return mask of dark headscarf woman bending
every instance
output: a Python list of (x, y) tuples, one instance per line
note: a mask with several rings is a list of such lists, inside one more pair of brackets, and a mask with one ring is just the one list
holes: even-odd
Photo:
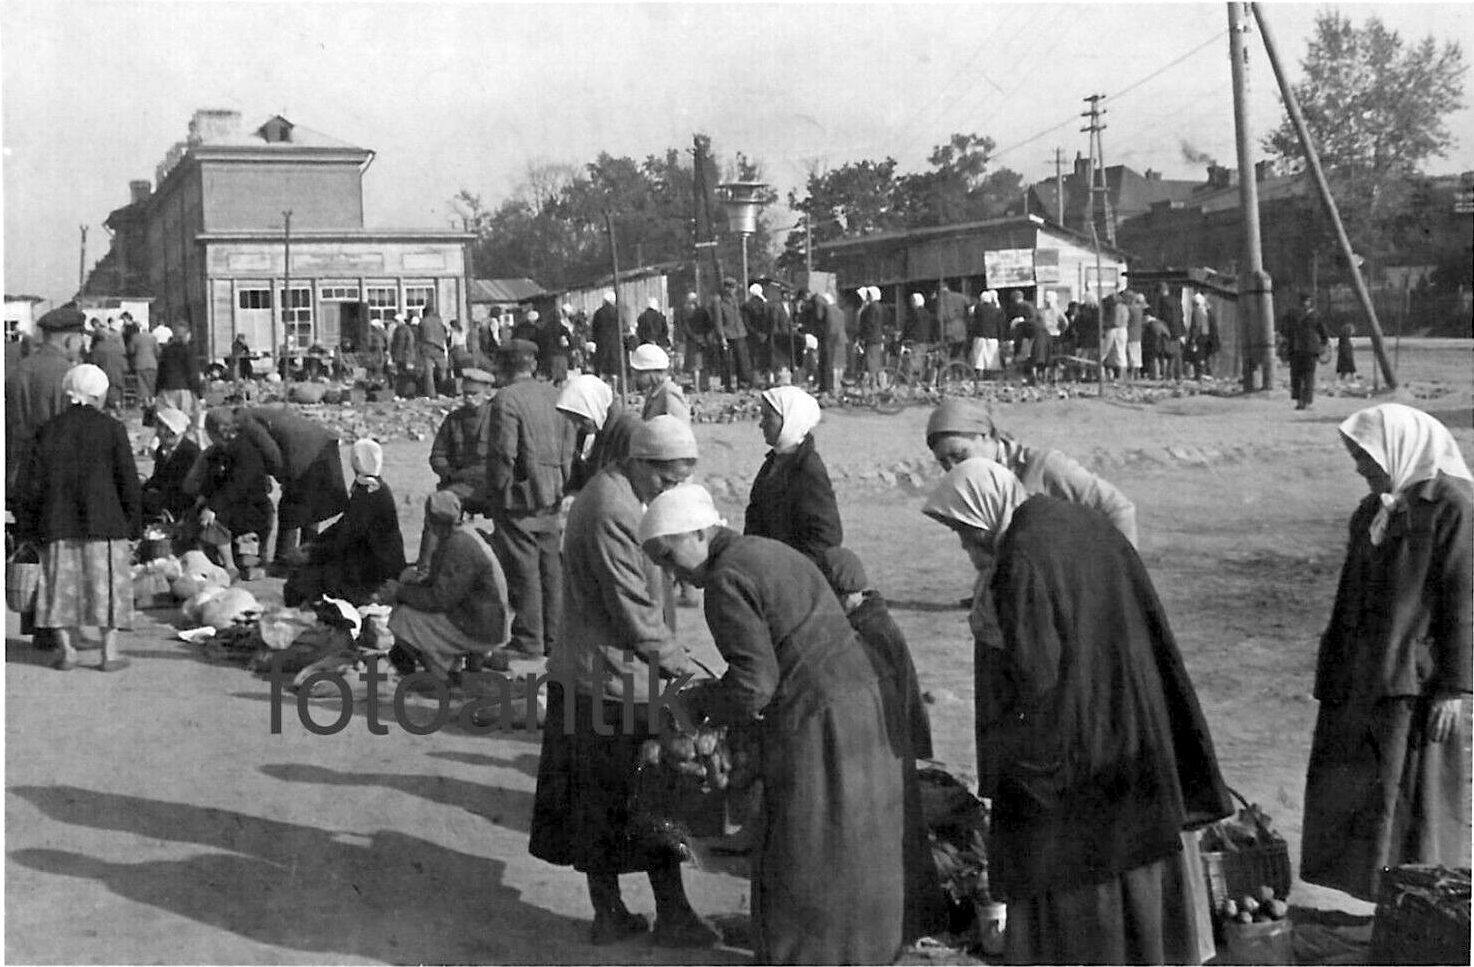
[(1307, 779), (1301, 876), (1305, 881), (1339, 889), (1367, 901), (1378, 899), (1378, 873), (1385, 866), (1415, 863), (1463, 866), (1469, 863), (1471, 639), (1474, 635), (1474, 481), (1449, 430), (1427, 413), (1399, 404), (1386, 404), (1358, 411), (1340, 425), (1341, 438), (1371, 490), (1352, 516), (1346, 557), (1330, 622), (1321, 640), (1314, 694), (1319, 704)]
[(890, 963), (898, 955), (902, 940), (903, 847), (902, 749), (889, 736), (877, 676), (820, 569), (792, 548), (766, 538), (742, 536), (722, 525), (708, 493), (697, 484), (684, 484), (655, 497), (641, 522), (640, 537), (645, 553), (679, 578), (704, 588), (704, 616), (728, 667), (706, 712), (719, 724), (757, 724), (764, 798), (751, 879), (755, 961), (759, 963)]
[(1077, 504), (1027, 492), (1016, 477), (999, 463), (975, 457), (953, 467), (926, 503), (924, 512), (955, 531), (976, 568), (995, 566), (990, 584), (1002, 640), (980, 634), (975, 661), (980, 789), (993, 798), (993, 825), (989, 851), (993, 887), (1008, 903), (1007, 958), (1010, 963), (1199, 963), (1194, 913), (1180, 834), (1231, 812), (1207, 728), (1163, 610), (1143, 564), (1128, 541), (1106, 518)]

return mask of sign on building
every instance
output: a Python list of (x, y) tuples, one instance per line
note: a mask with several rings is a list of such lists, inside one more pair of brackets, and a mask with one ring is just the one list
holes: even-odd
[[(1119, 290), (1120, 274), (1118, 266), (1101, 266), (1100, 275), (1104, 283), (1104, 294), (1112, 294)], [(1084, 267), (1086, 292), (1101, 297), (1101, 287), (1097, 279), (1096, 266), (1086, 264)]]
[(984, 251), (984, 269), (988, 287), (993, 289), (1035, 285), (1036, 280), (1034, 258), (1035, 250), (1031, 248)]

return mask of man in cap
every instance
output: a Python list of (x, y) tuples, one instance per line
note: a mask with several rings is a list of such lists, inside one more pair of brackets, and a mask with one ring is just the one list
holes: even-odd
[(659, 415), (669, 414), (688, 424), (690, 420), (690, 410), (681, 388), (669, 375), (670, 361), (665, 351), (655, 344), (642, 344), (630, 354), (629, 363), (635, 388), (646, 396), (641, 418), (647, 421)]
[(5, 374), (6, 472), (7, 495), (13, 492), (16, 475), (26, 462), (36, 433), (43, 424), (67, 408), (69, 401), (62, 387), (66, 372), (80, 360), (86, 343), (84, 315), (69, 303), (44, 314), (36, 323), (42, 337), (41, 345)]
[[(465, 513), (472, 514), (486, 513), (485, 484), (492, 429), (491, 406), (494, 378), (490, 372), (476, 368), (469, 368), (462, 371), (462, 405), (446, 416), (433, 439), (428, 464), (437, 477), (437, 491), (450, 491), (456, 494)], [(421, 572), (428, 572), (436, 549), (435, 529), (430, 527), (427, 509), (426, 525), (423, 530), (416, 562)]]
[(106, 324), (98, 327), (93, 336), (91, 348), (88, 354), (88, 361), (102, 369), (109, 381), (105, 410), (117, 412), (122, 407), (124, 382), (128, 370), (127, 351), (113, 318), (109, 317)]
[(736, 279), (728, 277), (723, 280), (721, 295), (717, 301), (715, 326), (723, 356), (723, 377), (726, 390), (730, 392), (751, 387), (753, 383), (752, 358), (749, 351), (748, 330), (743, 317), (743, 309), (738, 300)]
[(693, 391), (702, 392), (702, 370), (712, 347), (714, 337), (712, 316), (706, 308), (700, 305), (697, 293), (688, 292), (682, 312), (677, 319), (678, 338), (685, 355), (685, 368), (692, 376)]
[(399, 313), (395, 313), (396, 326), (390, 336), (390, 356), (395, 368), (396, 382), (396, 395), (403, 395), (403, 391), (410, 384), (407, 378), (419, 375), (419, 367), (417, 346), (418, 340), (417, 327)]
[(637, 319), (635, 337), (638, 346), (653, 344), (668, 352), (672, 348), (669, 323), (665, 315), (660, 310), (660, 301), (652, 296), (647, 302), (647, 306)]
[(557, 411), (558, 389), (534, 378), (537, 344), (513, 339), (499, 351), (501, 386), (491, 403), (491, 438), (487, 454), (486, 507), (494, 522), (493, 546), (508, 578), (510, 599), (514, 613), (511, 647), (531, 658), (552, 652), (562, 614), (562, 580), (559, 544), (559, 509), (571, 469), (574, 446), (574, 426)]
[[(663, 947), (709, 947), (721, 941), (719, 935), (694, 912), (686, 896), (679, 861), (632, 848), (630, 798), (634, 782), (629, 753), (662, 726), (652, 719), (651, 703), (661, 680), (695, 674), (696, 667), (674, 633), (674, 614), (668, 606), (667, 578), (642, 551), (637, 534), (645, 503), (690, 477), (698, 460), (695, 440), (688, 426), (665, 414), (639, 426), (631, 441), (629, 456), (604, 468), (581, 490), (570, 511), (565, 542), (566, 633), (549, 663), (549, 706), (533, 810), (530, 853), (548, 862), (584, 871), (594, 912), (593, 942), (602, 945), (645, 933), (649, 921), (625, 907), (618, 878), (621, 873), (647, 872), (656, 902), (655, 942)], [(634, 729), (600, 730), (598, 715), (606, 722), (627, 721)], [(567, 762), (579, 763), (569, 776)]]
[[(436, 554), (423, 581), (414, 583), (387, 582), (379, 593), (381, 602), (393, 605), (388, 627), (395, 638), (397, 654), (391, 656), (401, 671), (409, 671), (416, 660), (438, 678), (454, 681), (459, 661), (466, 657), (474, 667), (481, 667), (483, 656), (492, 656), (508, 640), (508, 582), (496, 557), (481, 536), (462, 523), (462, 506), (455, 492), (446, 489), (432, 494), (427, 504), (425, 525), (435, 531)], [(506, 670), (508, 663), (493, 657), (494, 667)]]
[(776, 380), (786, 369), (791, 379), (802, 357), (803, 344), (801, 339), (795, 340), (794, 323), (784, 293), (780, 291), (777, 298), (768, 302), (769, 357), (770, 367)]
[(592, 334), (596, 349), (594, 364), (594, 372), (607, 380), (617, 380), (620, 372), (620, 355), (623, 351), (622, 344), (623, 339), (614, 290), (605, 290), (600, 307), (595, 311), (592, 321)]
[(445, 324), (432, 303), (426, 305), (418, 329), (417, 344), (420, 360), (423, 394), (433, 399), (439, 399), (439, 382), (444, 379), (448, 369), (448, 335)]

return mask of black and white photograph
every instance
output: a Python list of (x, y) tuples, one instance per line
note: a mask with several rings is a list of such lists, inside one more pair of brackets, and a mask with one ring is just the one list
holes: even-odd
[(3, 961), (18, 964), (1040, 964), (1470, 964), (1474, 738), (1474, 5), (1451, 2), (503, 2), (492, 0), (0, 0), (0, 208), (3, 212), (5, 568)]

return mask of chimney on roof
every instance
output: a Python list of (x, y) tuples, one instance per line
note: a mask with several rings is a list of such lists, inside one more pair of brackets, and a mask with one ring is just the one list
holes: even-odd
[(1090, 162), (1077, 151), (1073, 166), (1073, 174), (1076, 179), (1082, 181), (1088, 181), (1090, 174)]
[(198, 109), (189, 123), (188, 144), (192, 146), (197, 144), (230, 138), (238, 135), (241, 124), (241, 112), (225, 109)]
[(129, 182), (130, 200), (130, 204), (138, 204), (146, 200), (150, 197), (152, 190), (152, 183), (148, 180), (132, 180)]
[(1232, 185), (1232, 169), (1211, 162), (1207, 168), (1208, 183), (1210, 188), (1226, 188)]
[(1144, 172), (1144, 178), (1148, 181), (1160, 181), (1162, 176), (1161, 172), (1155, 171), (1149, 168)]

